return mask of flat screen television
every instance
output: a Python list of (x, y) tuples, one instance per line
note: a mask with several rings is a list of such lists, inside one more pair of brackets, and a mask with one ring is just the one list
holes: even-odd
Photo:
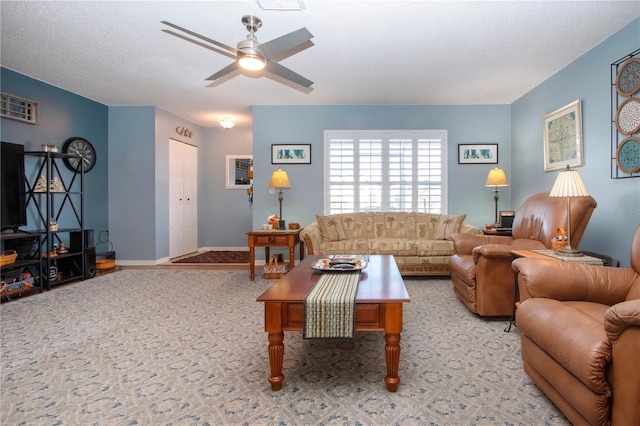
[(26, 200), (24, 153), (24, 145), (6, 142), (1, 142), (0, 159), (0, 226), (2, 231), (7, 230), (18, 231), (19, 227), (27, 225)]

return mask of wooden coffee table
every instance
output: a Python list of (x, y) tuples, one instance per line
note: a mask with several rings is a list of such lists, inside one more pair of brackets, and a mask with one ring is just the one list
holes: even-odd
[[(389, 392), (395, 392), (400, 382), (398, 373), (400, 354), (400, 338), (403, 320), (403, 304), (411, 301), (393, 256), (389, 255), (371, 255), (369, 259), (369, 265), (361, 273), (361, 279), (356, 296), (356, 331), (376, 331), (385, 333), (385, 341), (386, 375), (384, 379)], [(265, 302), (265, 330), (268, 334), (268, 350), (271, 374), (268, 380), (273, 391), (280, 390), (284, 379), (282, 371), (284, 352), (284, 331), (302, 331), (304, 326), (304, 312), (303, 303), (306, 296), (313, 288), (321, 276), (321, 272), (313, 270), (310, 266), (320, 257), (316, 255), (307, 257), (270, 288), (257, 298), (257, 302)]]

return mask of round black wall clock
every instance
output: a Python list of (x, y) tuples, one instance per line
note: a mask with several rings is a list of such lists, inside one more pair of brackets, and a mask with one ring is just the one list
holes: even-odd
[(91, 170), (95, 165), (97, 158), (95, 149), (90, 142), (82, 138), (75, 137), (67, 140), (62, 147), (62, 153), (69, 154), (78, 155), (82, 158), (68, 157), (70, 158), (64, 158), (65, 165), (71, 170), (75, 172), (80, 171), (82, 166), (85, 173)]

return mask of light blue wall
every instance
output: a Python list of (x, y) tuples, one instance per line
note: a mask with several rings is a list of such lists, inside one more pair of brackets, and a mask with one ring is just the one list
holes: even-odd
[(119, 260), (154, 260), (156, 240), (155, 230), (156, 218), (155, 165), (156, 160), (155, 137), (155, 107), (109, 107), (109, 155), (110, 159), (109, 176), (109, 225), (110, 237)]
[(252, 155), (252, 128), (235, 127), (229, 130), (225, 130), (221, 128), (204, 128), (204, 141), (201, 145), (199, 151), (198, 173), (199, 185), (198, 213), (199, 217), (199, 247), (243, 248), (247, 246), (247, 238), (246, 233), (252, 230), (252, 219), (253, 209), (249, 201), (247, 193), (244, 189), (225, 189), (225, 155)]
[[(41, 144), (53, 144), (61, 147), (69, 137), (82, 137), (91, 142), (97, 153), (97, 161), (95, 167), (85, 175), (85, 208), (84, 213), (86, 229), (93, 229), (97, 232), (108, 229), (108, 197), (106, 189), (108, 185), (107, 110), (106, 106), (15, 72), (5, 68), (0, 68), (0, 91), (37, 102), (39, 106), (38, 117), (38, 124), (30, 124), (6, 118), (0, 118), (0, 139), (4, 141), (23, 144), (26, 151), (41, 151)], [(31, 219), (31, 214), (27, 230), (41, 227)], [(67, 172), (62, 168), (62, 173)]]
[[(279, 212), (277, 194), (269, 194), (268, 184), (272, 171), (277, 169), (277, 165), (271, 165), (271, 144), (286, 144), (299, 143), (312, 145), (312, 163), (308, 165), (293, 164), (281, 167), (288, 173), (292, 187), (284, 191), (283, 216), (287, 222), (299, 222), (303, 227), (315, 220), (315, 215), (323, 213), (323, 139), (325, 130), (344, 130), (443, 129), (448, 131), (448, 212), (452, 214), (467, 213), (467, 222), (480, 226), (494, 221), (494, 203), (492, 190), (484, 186), (488, 171), (495, 166), (504, 168), (506, 175), (510, 176), (510, 107), (506, 105), (454, 106), (253, 106), (254, 134), (253, 146), (255, 167), (255, 185), (253, 227), (257, 229), (264, 223), (269, 215)], [(499, 165), (458, 165), (458, 145), (464, 143), (499, 143)], [(510, 186), (501, 191), (500, 210), (510, 210)]]
[(577, 168), (589, 191), (598, 204), (580, 244), (581, 249), (610, 255), (619, 259), (622, 265), (628, 266), (632, 236), (640, 220), (640, 178), (616, 180), (610, 178), (611, 145), (611, 64), (640, 47), (640, 19), (637, 19), (610, 38), (594, 48), (533, 90), (512, 104), (512, 161), (513, 203), (516, 208), (529, 194), (551, 190), (558, 172), (543, 172), (542, 117), (577, 99), (582, 100), (584, 152), (584, 166)]
[[(117, 258), (128, 263), (146, 263), (153, 264), (160, 260), (167, 260), (169, 255), (169, 142), (172, 138), (198, 147), (201, 142), (203, 132), (201, 127), (182, 118), (155, 107), (109, 107), (109, 125), (110, 131), (109, 146), (112, 159), (110, 171), (110, 224), (111, 240), (116, 247)], [(176, 127), (186, 127), (192, 130), (192, 138), (180, 136), (176, 131)], [(203, 192), (199, 184), (198, 193)]]

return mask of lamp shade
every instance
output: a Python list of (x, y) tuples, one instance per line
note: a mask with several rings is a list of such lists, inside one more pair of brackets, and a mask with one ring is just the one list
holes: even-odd
[(503, 169), (498, 168), (490, 169), (485, 185), (487, 187), (501, 187), (508, 186), (508, 181)]
[(290, 188), (290, 182), (287, 173), (280, 168), (273, 172), (269, 184), (269, 188)]
[(579, 174), (576, 170), (571, 170), (567, 165), (567, 168), (560, 172), (549, 195), (551, 197), (575, 197), (588, 196), (589, 194)]

